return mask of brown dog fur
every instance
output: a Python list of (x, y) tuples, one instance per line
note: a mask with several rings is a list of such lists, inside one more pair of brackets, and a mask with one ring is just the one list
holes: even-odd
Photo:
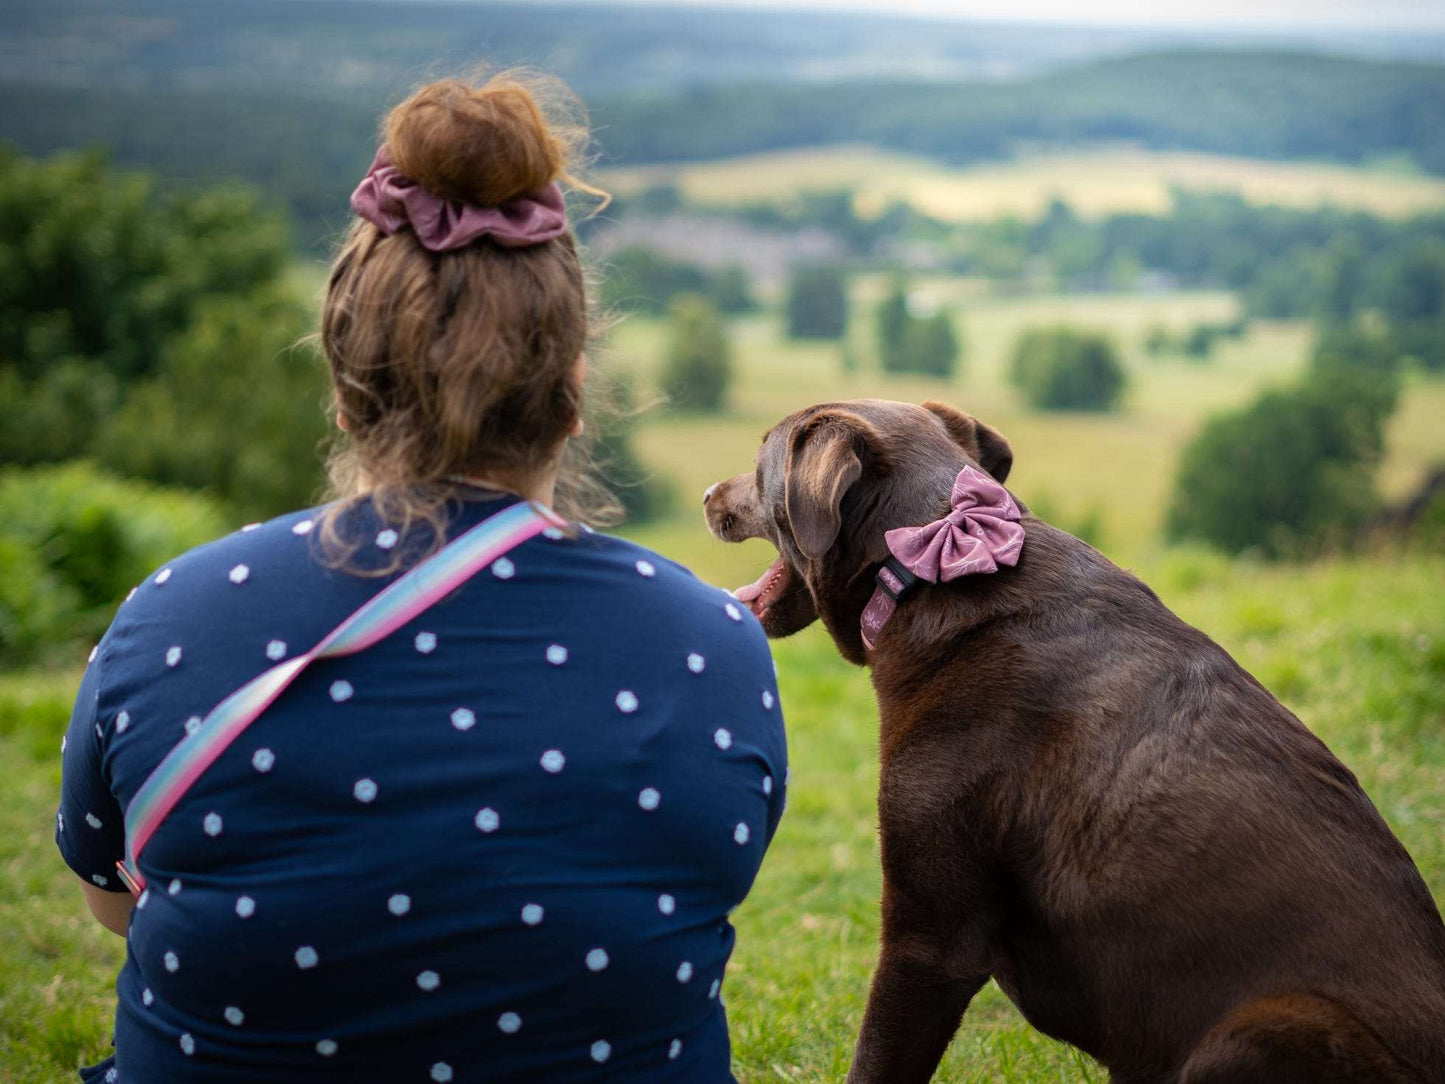
[(1119, 1083), (1445, 1082), (1445, 925), (1417, 869), (1346, 767), (1216, 643), (1172, 614), (1145, 585), (1078, 540), (1025, 513), (1026, 541), (1017, 567), (917, 589), (866, 651), (858, 627), (891, 528), (926, 523), (945, 514), (954, 474), (970, 462), (1005, 480), (1013, 455), (998, 432), (949, 406), (865, 400), (815, 406), (787, 418), (765, 436), (755, 471), (712, 486), (705, 500), (709, 528), (726, 541), (762, 536), (777, 545), (790, 579), (760, 617), (769, 636), (785, 636), (821, 618), (845, 659), (871, 668), (880, 714), (880, 826), (883, 881), (881, 954), (848, 1080), (902, 1084), (929, 1080), (974, 993), (992, 976), (1034, 1026), (1095, 1056)]

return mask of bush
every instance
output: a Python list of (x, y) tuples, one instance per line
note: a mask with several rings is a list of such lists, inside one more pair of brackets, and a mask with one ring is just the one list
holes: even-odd
[(1312, 367), (1299, 387), (1267, 392), (1248, 408), (1211, 419), (1182, 453), (1166, 529), (1170, 539), (1198, 538), (1232, 554), (1253, 548), (1270, 557), (1307, 555), (1349, 544), (1378, 506), (1371, 475), (1384, 450), (1384, 423), (1395, 406), (1394, 382), (1377, 374), (1326, 360)]
[(722, 408), (731, 374), (731, 351), (724, 322), (715, 309), (706, 299), (695, 295), (684, 295), (674, 302), (671, 312), (671, 342), (661, 378), (662, 392), (678, 408), (714, 412)]
[(961, 352), (960, 344), (950, 314), (941, 310), (928, 317), (916, 317), (909, 311), (906, 281), (896, 277), (889, 293), (877, 309), (877, 332), (880, 363), (884, 371), (913, 372), (943, 377), (953, 374)]
[(848, 314), (847, 282), (842, 270), (832, 266), (796, 267), (789, 280), (786, 303), (786, 332), (789, 338), (840, 339), (846, 330)]
[(600, 474), (623, 508), (628, 522), (635, 523), (657, 518), (671, 506), (675, 494), (666, 483), (646, 470), (636, 455), (632, 443), (637, 411), (633, 386), (627, 374), (619, 374), (601, 389), (606, 402), (592, 424), (596, 434), (591, 449), (591, 456)]
[(733, 264), (712, 272), (700, 266), (670, 259), (644, 246), (633, 246), (621, 251), (609, 261), (601, 292), (603, 305), (653, 315), (665, 314), (676, 297), (689, 293), (706, 296), (721, 312), (734, 313), (749, 311), (756, 307), (746, 269)]
[(1125, 387), (1126, 376), (1112, 341), (1104, 334), (1061, 325), (1049, 328), (1031, 328), (1024, 332), (1016, 344), (1010, 376), (1029, 404), (1038, 409), (1067, 410), (1108, 410), (1116, 405)]
[(165, 560), (224, 533), (227, 521), (215, 504), (199, 496), (108, 476), (87, 463), (0, 472), (0, 658), (8, 663), (33, 659), (48, 650), (99, 636), (130, 589)]

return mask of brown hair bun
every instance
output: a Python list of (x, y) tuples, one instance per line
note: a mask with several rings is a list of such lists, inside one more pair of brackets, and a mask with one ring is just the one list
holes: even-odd
[(384, 136), (397, 169), (434, 195), (482, 206), (494, 206), (565, 177), (569, 153), (567, 130), (554, 132), (531, 89), (514, 74), (502, 73), (478, 85), (451, 77), (426, 85), (392, 109), (384, 124)]

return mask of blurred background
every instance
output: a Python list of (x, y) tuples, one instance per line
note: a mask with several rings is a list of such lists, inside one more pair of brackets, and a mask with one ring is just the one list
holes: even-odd
[[(752, 581), (773, 556), (762, 542), (730, 548), (707, 538), (699, 512), (704, 485), (749, 468), (761, 433), (785, 414), (819, 400), (865, 396), (947, 400), (1003, 431), (1017, 454), (1010, 487), (1037, 512), (1139, 572), (1173, 607), (1221, 641), (1354, 768), (1438, 895), (1445, 885), (1445, 3), (1265, 2), (1069, 5), (1050, 0), (831, 4), (483, 3), (470, 0), (9, 0), (0, 7), (0, 759), (0, 873), (11, 890), (0, 896), (0, 1082), (54, 1081), (104, 1051), (118, 947), (88, 924), (49, 840), (61, 736), (84, 657), (131, 586), (179, 550), (317, 499), (327, 427), (325, 367), (309, 344), (329, 252), (348, 222), (346, 198), (371, 161), (379, 115), (420, 81), (485, 65), (555, 72), (585, 98), (595, 126), (591, 179), (615, 195), (604, 211), (574, 210), (611, 324), (593, 359), (610, 376), (602, 458), (630, 513), (620, 529), (725, 587)], [(790, 812), (740, 924), (729, 998), (741, 1080), (841, 1078), (873, 958), (878, 884), (873, 813), (876, 725), (867, 677), (842, 665), (817, 629), (777, 646), (796, 769)], [(992, 987), (973, 1007), (939, 1080), (1102, 1080), (1087, 1059), (1035, 1035)]]

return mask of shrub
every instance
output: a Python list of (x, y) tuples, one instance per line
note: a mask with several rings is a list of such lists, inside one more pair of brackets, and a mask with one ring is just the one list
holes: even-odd
[(909, 311), (906, 282), (901, 278), (895, 278), (889, 293), (877, 309), (877, 330), (880, 364), (885, 371), (908, 372), (944, 377), (953, 373), (961, 353), (961, 347), (950, 314), (941, 310), (928, 317), (916, 317)]
[(8, 662), (33, 658), (52, 648), (99, 635), (129, 590), (165, 560), (225, 532), (226, 520), (215, 504), (199, 496), (105, 475), (87, 462), (0, 472), (0, 657)]
[(1030, 328), (1021, 335), (1016, 345), (1010, 374), (1012, 383), (1019, 388), (1028, 403), (1038, 409), (1067, 410), (1108, 410), (1116, 405), (1125, 387), (1126, 376), (1112, 341), (1104, 334), (1061, 325), (1048, 328)]
[(842, 337), (847, 326), (848, 306), (846, 277), (840, 269), (830, 266), (816, 266), (795, 268), (789, 280), (786, 303), (786, 333), (791, 338), (836, 339)]
[(715, 309), (706, 299), (695, 295), (684, 295), (674, 302), (671, 312), (671, 342), (661, 378), (662, 392), (679, 408), (714, 412), (722, 409), (731, 373), (731, 352), (724, 322)]

